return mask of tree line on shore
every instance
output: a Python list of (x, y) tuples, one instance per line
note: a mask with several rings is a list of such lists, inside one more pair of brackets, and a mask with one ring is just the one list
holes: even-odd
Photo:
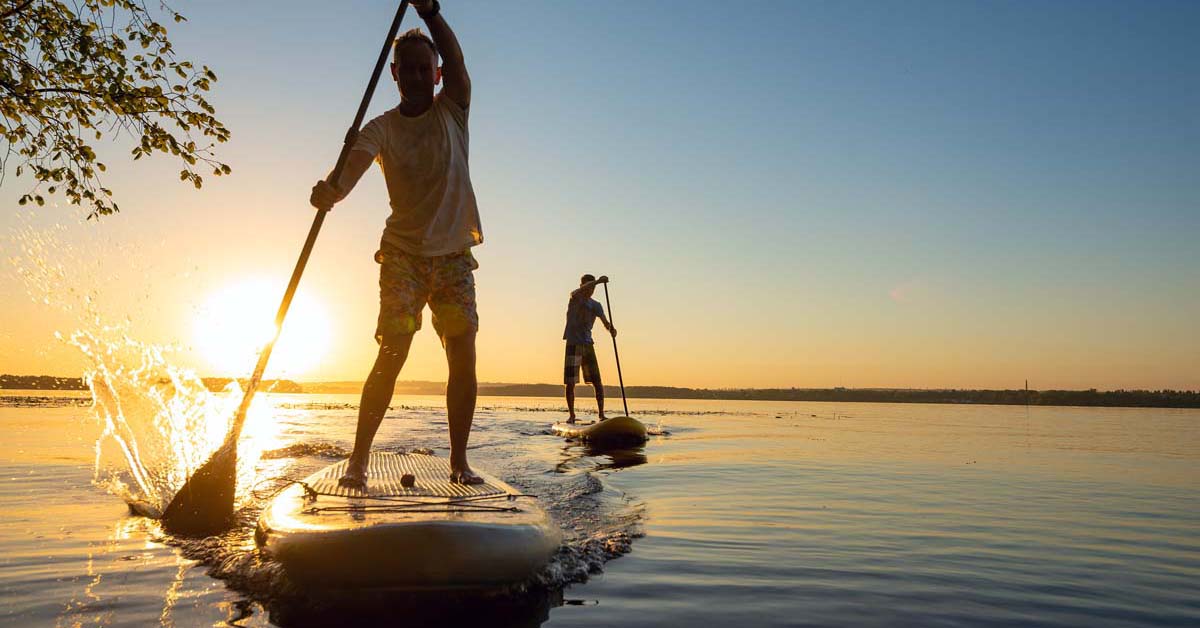
[[(61, 377), (41, 375), (31, 376), (0, 374), (0, 389), (87, 391), (89, 387), (82, 377)], [(290, 380), (264, 380), (260, 389), (267, 392), (294, 393), (302, 393), (306, 392), (300, 384)], [(207, 389), (214, 392), (224, 391), (233, 378), (201, 378)], [(245, 378), (238, 378), (239, 383), (244, 387), (247, 381)], [(168, 379), (162, 379), (160, 383), (169, 383)]]
[[(934, 389), (814, 388), (733, 389), (700, 389), (659, 386), (631, 386), (626, 388), (627, 396), (635, 398), (788, 401), (911, 403), (1070, 406), (1200, 408), (1200, 391), (1170, 390), (1036, 390), (1014, 389), (991, 390)], [(87, 384), (80, 378), (41, 376), (0, 375), (0, 389), (51, 390), (87, 390)], [(361, 389), (361, 382), (331, 382), (299, 383), (289, 380), (268, 380), (261, 390), (282, 393), (342, 393), (357, 394)], [(563, 388), (557, 384), (479, 383), (480, 394), (484, 396), (533, 396), (554, 397), (562, 394)], [(407, 381), (397, 383), (397, 394), (444, 395), (445, 382)], [(232, 378), (203, 378), (206, 387), (215, 392), (225, 390)], [(619, 399), (621, 389), (606, 385), (605, 392), (609, 399)], [(587, 385), (577, 388), (577, 394), (585, 398), (593, 393)]]

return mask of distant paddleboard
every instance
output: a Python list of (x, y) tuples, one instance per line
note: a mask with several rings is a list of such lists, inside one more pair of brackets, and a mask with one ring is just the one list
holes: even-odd
[(647, 427), (639, 421), (628, 416), (610, 417), (603, 421), (588, 423), (568, 423), (562, 422), (553, 424), (551, 428), (554, 433), (562, 437), (582, 440), (600, 446), (612, 446), (643, 443), (647, 440)]
[[(337, 486), (348, 462), (334, 464), (285, 489), (271, 501), (259, 520), (255, 536), (257, 543), (285, 568), (290, 578), (301, 585), (348, 589), (367, 588), (391, 588), (411, 590), (492, 588), (524, 581), (546, 564), (561, 542), (561, 532), (533, 497), (521, 496), (517, 490), (475, 466), (474, 470), (486, 483), (468, 486), (449, 483), (451, 470), (446, 459), (417, 454), (372, 453), (368, 468), (368, 486), (366, 492)], [(405, 473), (415, 476), (411, 486), (400, 483)]]

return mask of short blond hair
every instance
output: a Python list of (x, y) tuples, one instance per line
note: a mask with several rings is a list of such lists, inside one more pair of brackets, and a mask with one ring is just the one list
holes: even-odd
[(410, 42), (419, 42), (429, 47), (435, 53), (435, 63), (439, 54), (436, 45), (431, 38), (424, 33), (418, 28), (412, 28), (395, 39), (393, 45), (393, 61), (397, 60), (398, 51), (401, 45)]

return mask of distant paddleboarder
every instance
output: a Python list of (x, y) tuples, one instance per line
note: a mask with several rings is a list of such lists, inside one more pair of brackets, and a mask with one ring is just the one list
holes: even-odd
[(598, 279), (589, 273), (581, 276), (580, 287), (571, 292), (566, 315), (566, 324), (563, 337), (566, 342), (564, 365), (564, 380), (569, 415), (568, 424), (577, 421), (574, 406), (576, 385), (582, 369), (584, 381), (593, 385), (598, 407), (599, 420), (605, 420), (604, 407), (604, 392), (593, 343), (592, 330), (595, 321), (598, 317), (606, 329), (615, 337), (617, 331), (606, 318), (602, 304), (591, 298), (597, 284), (609, 282), (607, 276), (602, 276)]
[[(475, 341), (478, 323), (473, 272), (478, 266), (469, 249), (483, 242), (480, 220), (468, 169), (468, 120), (471, 86), (459, 42), (441, 15), (438, 0), (410, 0), (432, 36), (432, 40), (415, 28), (396, 38), (391, 72), (401, 96), (399, 105), (366, 124), (360, 132), (342, 174), (334, 186), (322, 180), (313, 187), (311, 204), (327, 210), (349, 193), (374, 160), (380, 164), (387, 187), (391, 209), (375, 259), (380, 265), (380, 310), (375, 334), (380, 350), (362, 391), (354, 449), (340, 484), (365, 490), (370, 446), (393, 395), (395, 382), (407, 357), (414, 333), (421, 328), (423, 307), (430, 305), (433, 326), (444, 346), (448, 363), (447, 406), (451, 452), (451, 481), (472, 485), (484, 482), (468, 465), (467, 448), (477, 393)], [(444, 80), (443, 89), (435, 95), (435, 86)]]

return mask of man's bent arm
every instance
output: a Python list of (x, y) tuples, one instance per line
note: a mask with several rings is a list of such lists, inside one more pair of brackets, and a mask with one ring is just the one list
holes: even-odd
[(438, 14), (425, 21), (443, 62), (442, 73), (445, 94), (465, 110), (470, 106), (471, 85), (461, 48), (455, 35), (439, 11)]
[(374, 161), (375, 157), (371, 153), (361, 150), (352, 150), (349, 155), (342, 171), (339, 181), (334, 182), (343, 199), (353, 189), (366, 171)]
[(339, 180), (335, 182), (320, 180), (313, 189), (310, 202), (314, 207), (327, 210), (348, 195), (374, 160), (374, 156), (368, 152), (360, 150), (352, 150), (349, 155), (344, 166)]

